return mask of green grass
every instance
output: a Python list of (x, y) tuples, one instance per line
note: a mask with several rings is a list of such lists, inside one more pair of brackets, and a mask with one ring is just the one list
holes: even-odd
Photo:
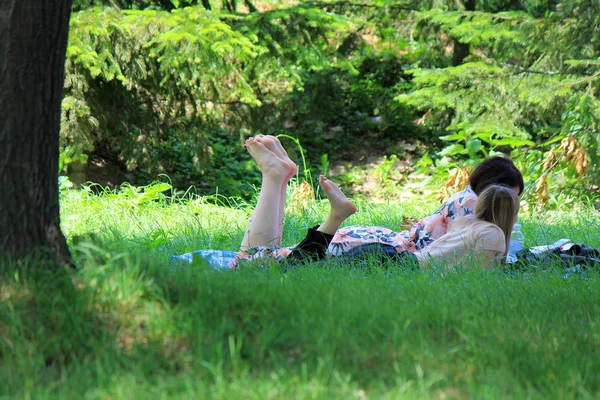
[[(600, 391), (600, 277), (595, 271), (563, 278), (564, 271), (554, 265), (515, 274), (479, 270), (410, 272), (392, 268), (348, 266), (337, 262), (294, 268), (252, 266), (239, 271), (218, 271), (170, 265), (167, 256), (201, 248), (237, 249), (251, 208), (244, 204), (233, 209), (212, 205), (202, 199), (182, 200), (166, 199), (139, 203), (124, 194), (97, 196), (81, 191), (62, 192), (62, 223), (80, 268), (76, 273), (34, 271), (26, 266), (4, 265), (0, 277), (0, 397), (13, 398), (341, 398), (597, 398)], [(600, 248), (600, 217), (595, 210), (583, 207), (562, 212), (537, 213), (521, 216), (527, 246), (549, 243), (564, 236)], [(371, 207), (364, 202), (348, 224), (375, 224), (396, 228), (402, 216), (422, 216), (436, 205), (408, 204)], [(322, 219), (326, 206), (320, 203), (288, 215), (284, 243), (291, 244), (303, 237), (306, 229)]]

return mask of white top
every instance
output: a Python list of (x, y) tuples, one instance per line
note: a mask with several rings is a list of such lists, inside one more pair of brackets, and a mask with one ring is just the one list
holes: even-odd
[(473, 216), (467, 216), (453, 221), (449, 227), (448, 233), (438, 239), (422, 250), (414, 253), (421, 264), (426, 267), (431, 258), (438, 260), (441, 259), (447, 259), (457, 265), (467, 257), (483, 251), (489, 251), (495, 253), (493, 260), (498, 260), (505, 256), (506, 250), (506, 239), (503, 231), (496, 225), (486, 221), (481, 220)]

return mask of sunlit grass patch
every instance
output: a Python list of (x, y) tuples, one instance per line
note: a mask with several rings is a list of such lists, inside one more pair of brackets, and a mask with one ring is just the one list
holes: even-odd
[[(201, 248), (237, 249), (253, 204), (217, 205), (214, 199), (162, 197), (139, 205), (120, 193), (97, 195), (79, 191), (62, 192), (63, 225), (80, 269), (73, 273), (35, 271), (32, 265), (2, 265), (0, 281), (0, 397), (107, 398), (432, 398), (594, 398), (600, 391), (600, 360), (592, 354), (600, 345), (600, 280), (596, 270), (566, 276), (561, 265), (551, 264), (520, 272), (482, 271), (475, 266), (451, 272), (441, 268), (415, 272), (373, 262), (349, 262), (339, 259), (324, 263), (264, 267), (252, 262), (239, 271), (216, 271), (202, 267), (171, 264), (168, 256)], [(520, 215), (528, 246), (544, 244), (565, 236), (600, 248), (600, 218), (595, 210), (583, 207), (575, 210)], [(406, 203), (373, 206), (359, 201), (359, 211), (346, 223), (382, 225), (396, 230), (403, 217), (421, 216), (435, 209), (435, 204)], [(327, 204), (319, 200), (287, 214), (284, 244), (292, 244), (303, 237), (307, 227), (319, 222), (327, 211)]]
[[(444, 392), (489, 398), (528, 394), (542, 396), (559, 391), (570, 398), (584, 388), (592, 393), (598, 390), (597, 358), (589, 356), (589, 350), (600, 346), (599, 320), (593, 317), (600, 311), (600, 281), (594, 272), (582, 278), (563, 279), (561, 270), (547, 270), (544, 274), (511, 276), (501, 272), (471, 270), (453, 273), (436, 270), (420, 273), (370, 266), (352, 269), (340, 264), (317, 264), (294, 268), (255, 268), (223, 272), (180, 269), (169, 271), (167, 265), (150, 261), (144, 256), (116, 255), (80, 270), (75, 276), (29, 277), (22, 284), (24, 298), (18, 302), (12, 297), (0, 305), (3, 327), (0, 349), (4, 363), (2, 394), (43, 394), (55, 396), (143, 396), (162, 393), (176, 397), (213, 395), (276, 398), (284, 394), (302, 398), (340, 396), (406, 397), (411, 398), (430, 397)], [(15, 288), (18, 280), (14, 274), (2, 280)], [(140, 387), (134, 393), (130, 387), (135, 381)], [(487, 395), (479, 396), (484, 387)]]

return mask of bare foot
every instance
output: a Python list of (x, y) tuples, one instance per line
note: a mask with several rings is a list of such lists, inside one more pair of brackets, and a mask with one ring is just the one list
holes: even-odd
[(290, 167), (288, 163), (277, 156), (276, 154), (254, 138), (248, 138), (246, 141), (244, 146), (249, 152), (260, 168), (264, 176), (267, 176), (273, 179), (281, 180), (285, 180), (290, 173)]
[(257, 135), (256, 140), (261, 143), (266, 147), (273, 152), (280, 158), (286, 162), (290, 167), (290, 173), (286, 179), (289, 181), (297, 172), (297, 166), (290, 158), (277, 137), (269, 135)]
[(322, 189), (325, 193), (331, 205), (331, 216), (337, 219), (344, 220), (356, 212), (357, 208), (353, 202), (346, 197), (337, 184), (327, 179), (324, 175), (320, 175), (319, 179), (319, 183)]

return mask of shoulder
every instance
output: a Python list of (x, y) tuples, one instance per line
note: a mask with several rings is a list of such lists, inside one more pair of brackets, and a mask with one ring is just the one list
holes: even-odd
[(461, 205), (468, 206), (474, 206), (475, 203), (478, 197), (471, 187), (472, 186), (467, 186), (463, 191), (456, 193), (459, 194), (458, 201)]
[(449, 214), (454, 215), (457, 211), (462, 210), (468, 210), (470, 211), (460, 211), (458, 216), (463, 216), (471, 214), (470, 210), (475, 209), (474, 208), (477, 198), (477, 196), (470, 186), (468, 186), (464, 189), (454, 194), (439, 207), (438, 213), (445, 209), (448, 209)]
[(466, 188), (452, 195), (447, 201), (448, 202), (457, 201), (461, 201), (461, 202), (466, 199), (477, 198), (477, 195), (470, 186), (467, 186)]
[(500, 252), (504, 252), (506, 249), (506, 238), (504, 232), (495, 224), (485, 221), (478, 220), (474, 224), (474, 233), (477, 246), (484, 250), (494, 250)]
[(493, 223), (482, 220), (474, 216), (469, 217), (464, 219), (470, 221), (471, 225), (478, 235), (496, 235), (505, 236), (501, 228)]
[(455, 193), (447, 199), (444, 203), (444, 205), (460, 203), (463, 203), (465, 199), (477, 198), (477, 196), (470, 186), (467, 186), (466, 188), (460, 191)]
[(472, 215), (457, 218), (450, 222), (449, 226), (449, 230), (454, 231), (459, 231), (463, 230), (468, 231), (473, 231), (473, 229), (477, 227), (480, 221), (479, 219)]

